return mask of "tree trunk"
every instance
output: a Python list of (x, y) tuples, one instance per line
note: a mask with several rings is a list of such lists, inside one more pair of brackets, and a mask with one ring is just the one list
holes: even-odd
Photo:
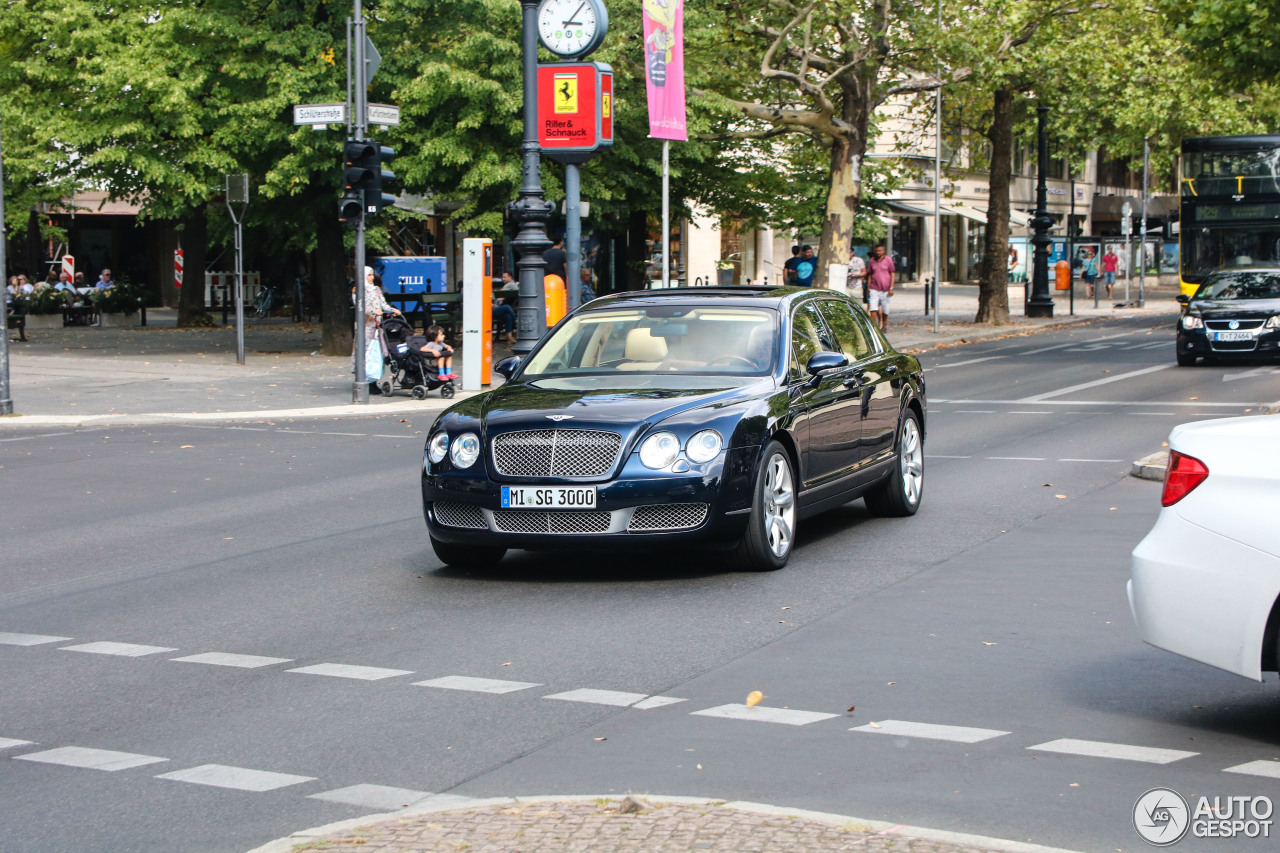
[(343, 228), (331, 211), (318, 216), (317, 227), (318, 241), (314, 261), (314, 287), (319, 294), (322, 319), (322, 353), (326, 355), (348, 355), (352, 353), (354, 333), (354, 316), (351, 299), (351, 286), (346, 272), (348, 260), (344, 249)]
[(1005, 88), (996, 88), (992, 124), (988, 134), (992, 147), (989, 183), (989, 194), (983, 266), (979, 290), (979, 304), (975, 322), (1002, 326), (1009, 322), (1008, 288), (1008, 268), (1010, 192), (1013, 152), (1013, 92)]
[(830, 163), (830, 186), (818, 253), (819, 269), (815, 274), (814, 282), (817, 287), (829, 288), (833, 283), (829, 281), (828, 271), (831, 264), (843, 264), (848, 262), (855, 217), (862, 191), (861, 167), (865, 150), (865, 134), (857, 137), (846, 136), (833, 138)]
[(207, 223), (205, 206), (200, 205), (184, 220), (179, 238), (184, 252), (184, 263), (183, 286), (179, 295), (177, 325), (181, 328), (196, 324), (196, 318), (206, 315), (204, 300), (205, 295), (204, 282), (207, 248)]

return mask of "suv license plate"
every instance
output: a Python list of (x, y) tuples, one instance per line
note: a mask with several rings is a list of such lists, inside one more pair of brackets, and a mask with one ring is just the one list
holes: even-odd
[(1251, 340), (1255, 337), (1252, 331), (1226, 331), (1214, 333), (1214, 341), (1246, 341)]
[(503, 508), (560, 509), (594, 509), (596, 505), (596, 486), (570, 486), (518, 487), (502, 486), (501, 491), (501, 504)]

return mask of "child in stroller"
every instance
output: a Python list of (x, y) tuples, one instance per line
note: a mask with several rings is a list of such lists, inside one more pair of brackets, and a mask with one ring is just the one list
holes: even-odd
[[(439, 354), (430, 347), (437, 335), (432, 335), (439, 327), (429, 327), (427, 336), (414, 334), (414, 328), (399, 315), (384, 315), (381, 320), (380, 331), (387, 356), (388, 373), (377, 386), (384, 395), (392, 395), (396, 389), (409, 389), (414, 399), (424, 399), (429, 391), (439, 388), (442, 397), (451, 398), (455, 392), (453, 381), (456, 377), (442, 364), (438, 365)], [(437, 336), (443, 338), (442, 332)]]

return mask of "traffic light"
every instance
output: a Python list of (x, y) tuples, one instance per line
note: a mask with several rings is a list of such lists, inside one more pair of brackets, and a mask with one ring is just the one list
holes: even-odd
[(355, 209), (355, 202), (362, 201), (365, 214), (375, 213), (394, 203), (394, 197), (384, 192), (384, 185), (396, 179), (394, 173), (384, 168), (383, 164), (391, 159), (395, 153), (393, 149), (379, 145), (373, 140), (348, 140), (344, 147), (344, 195), (340, 210), (340, 219), (347, 221), (355, 217), (348, 216), (348, 209)]

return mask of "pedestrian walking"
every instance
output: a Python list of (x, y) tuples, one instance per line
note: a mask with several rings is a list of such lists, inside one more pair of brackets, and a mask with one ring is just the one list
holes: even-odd
[[(1082, 266), (1082, 277), (1086, 286), (1086, 297), (1093, 297), (1098, 273), (1098, 266), (1094, 249), (1086, 247), (1085, 256)], [(1110, 299), (1110, 290), (1107, 295)]]
[(1115, 254), (1114, 246), (1108, 245), (1106, 252), (1102, 259), (1102, 267), (1104, 284), (1106, 288), (1106, 295), (1108, 300), (1113, 299), (1113, 290), (1116, 283), (1117, 273), (1119, 262), (1119, 257)]
[(567, 278), (567, 256), (563, 248), (563, 237), (557, 236), (552, 247), (546, 250), (543, 254), (546, 275), (556, 275), (560, 277), (563, 283)]
[(868, 262), (868, 305), (871, 315), (882, 331), (886, 329), (889, 306), (894, 292), (894, 280), (895, 266), (893, 260), (887, 257), (885, 247), (878, 244), (874, 249), (872, 258)]
[(801, 248), (800, 244), (792, 246), (792, 256), (784, 265), (784, 284), (788, 286), (795, 286), (796, 268), (800, 262)]
[(868, 288), (867, 269), (865, 261), (857, 254), (855, 250), (851, 249), (846, 282), (846, 292), (852, 294), (861, 291), (861, 298), (864, 305), (868, 304), (869, 299)]
[(811, 245), (803, 245), (801, 249), (799, 260), (795, 267), (795, 285), (801, 287), (812, 287), (817, 267), (817, 260)]

